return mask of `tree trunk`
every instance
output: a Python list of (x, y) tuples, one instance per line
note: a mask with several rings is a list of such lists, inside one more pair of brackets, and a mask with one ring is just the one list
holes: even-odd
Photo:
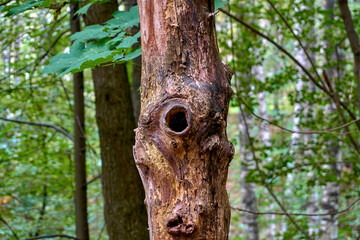
[[(95, 68), (92, 72), (96, 99), (96, 117), (99, 130), (102, 162), (102, 188), (104, 199), (104, 214), (107, 229), (110, 239), (115, 240), (119, 239), (124, 240), (140, 240), (148, 239), (147, 221), (145, 205), (143, 201), (145, 197), (140, 178), (136, 170), (132, 155), (132, 146), (134, 143), (134, 132), (135, 124), (131, 99), (130, 86), (129, 84), (125, 64), (120, 65)], [(112, 13), (116, 11), (118, 7), (117, 2), (114, 0), (109, 2), (101, 4), (95, 4), (90, 7), (85, 19), (86, 25), (97, 24), (101, 24), (112, 17)]]
[[(89, 238), (88, 222), (87, 217), (87, 199), (86, 176), (86, 148), (85, 125), (85, 117), (84, 94), (84, 77), (83, 72), (73, 73), (74, 89), (74, 140), (75, 170), (75, 182), (76, 187), (75, 198), (75, 207), (76, 229), (76, 238), (80, 240), (88, 240)], [(71, 3), (70, 14), (70, 23), (71, 33), (73, 34), (80, 31), (80, 18), (75, 14), (79, 7), (78, 3)]]
[(182, 239), (195, 239), (200, 240), (211, 239), (228, 240), (230, 217), (230, 207), (225, 186), (228, 172), (228, 167), (233, 155), (234, 150), (226, 135), (226, 122), (230, 97), (232, 92), (230, 87), (231, 69), (222, 63), (218, 52), (213, 14), (215, 1), (195, 1), (185, 0), (169, 1), (139, 0), (139, 6), (142, 40), (142, 54), (141, 113), (136, 134), (136, 143), (134, 149), (135, 160), (145, 188), (151, 240)]
[(348, 5), (348, 1), (346, 0), (339, 0), (339, 5), (342, 17), (346, 31), (349, 42), (353, 53), (354, 59), (354, 76), (357, 84), (358, 96), (358, 110), (360, 114), (360, 40), (353, 23), (352, 16)]
[[(252, 156), (251, 150), (249, 148), (249, 139), (246, 133), (246, 126), (250, 134), (254, 124), (254, 120), (252, 119), (252, 115), (244, 112), (244, 120), (241, 113), (239, 116), (240, 142), (240, 159), (242, 163), (240, 171), (240, 190), (242, 201), (242, 208), (255, 212), (258, 212), (257, 208), (255, 190), (255, 183), (246, 182), (246, 177), (251, 169), (255, 169), (255, 161)], [(243, 223), (245, 226), (245, 234), (244, 239), (251, 240), (259, 240), (258, 220), (258, 216), (250, 213), (244, 212), (242, 215)], [(245, 120), (247, 124), (245, 126)]]
[[(135, 119), (135, 123), (137, 124), (139, 118), (141, 106), (140, 97), (140, 93), (139, 89), (141, 84), (141, 56), (138, 57), (132, 60), (133, 63), (132, 68), (132, 87), (131, 96), (132, 100), (134, 117)], [(125, 11), (129, 11), (131, 7), (137, 4), (137, 0), (127, 0), (124, 2), (125, 6)], [(132, 27), (131, 30), (131, 34), (134, 35), (139, 31), (139, 27)], [(136, 48), (137, 47), (141, 44), (137, 44)]]
[[(329, 182), (323, 187), (321, 203), (322, 209), (324, 213), (333, 212), (338, 211), (340, 192), (340, 188), (339, 184), (336, 180), (335, 182)], [(338, 215), (328, 215), (322, 217), (320, 231), (321, 229), (321, 240), (333, 240), (338, 239)], [(333, 161), (338, 161), (337, 157), (341, 156), (341, 150), (339, 144), (338, 138), (330, 138), (326, 143), (328, 149), (329, 155), (325, 158), (329, 159), (333, 159)], [(330, 117), (335, 114), (336, 110), (335, 104), (331, 102), (331, 103), (325, 106), (325, 115)], [(327, 69), (327, 74), (334, 88), (336, 87), (335, 74), (336, 72), (334, 67)], [(335, 163), (331, 165), (324, 165), (323, 167), (327, 169), (331, 169), (338, 176), (340, 170), (338, 165)], [(335, 0), (326, 0), (325, 5), (325, 10), (330, 10), (334, 11)], [(328, 57), (330, 62), (337, 60), (334, 52)], [(326, 41), (326, 48), (330, 49), (335, 47), (331, 43), (331, 41)], [(332, 13), (328, 15), (329, 19), (334, 18), (334, 14)], [(339, 80), (342, 77), (338, 75)], [(327, 27), (330, 28), (331, 26)]]

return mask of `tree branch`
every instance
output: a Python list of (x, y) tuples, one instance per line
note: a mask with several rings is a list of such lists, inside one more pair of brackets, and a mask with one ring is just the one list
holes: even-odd
[[(338, 99), (334, 99), (336, 98), (336, 96), (330, 93), (328, 89), (319, 84), (316, 80), (304, 66), (293, 56), (285, 49), (280, 45), (267, 36), (245, 22), (239, 18), (233, 15), (225, 10), (219, 7), (219, 11), (223, 12), (223, 13), (241, 24), (256, 34), (262, 37), (271, 43), (275, 46), (292, 60), (297, 65), (302, 69), (305, 74), (316, 86), (327, 94), (334, 102), (338, 101), (342, 108), (346, 110), (346, 111), (352, 119), (352, 120), (356, 120), (357, 119), (355, 114), (350, 110), (346, 104)], [(356, 122), (357, 127), (360, 129), (360, 122)]]
[(60, 234), (56, 234), (54, 235), (48, 235), (38, 236), (24, 239), (27, 240), (43, 239), (50, 238), (54, 238), (59, 237), (71, 239), (78, 240), (80, 240), (76, 238), (68, 235)]
[[(300, 134), (306, 135), (311, 134), (332, 134), (334, 131), (339, 130), (343, 128), (345, 128), (355, 123), (360, 122), (360, 119), (357, 119), (349, 122), (343, 125), (333, 128), (325, 130), (321, 130), (303, 131), (297, 131), (289, 129), (286, 128), (279, 125), (278, 125), (272, 121), (264, 118), (256, 114), (244, 100), (239, 96), (238, 98), (244, 105), (252, 115), (261, 120), (267, 122), (272, 125), (286, 132)], [(345, 133), (348, 134), (349, 132)]]
[(341, 211), (337, 211), (320, 214), (313, 214), (297, 213), (293, 213), (275, 212), (256, 212), (245, 209), (239, 208), (231, 207), (231, 209), (235, 210), (252, 214), (257, 215), (284, 215), (288, 214), (294, 216), (320, 216), (337, 215), (342, 214), (351, 210), (352, 207), (360, 201), (360, 198), (359, 198), (353, 202), (345, 209)]
[[(244, 123), (245, 127), (245, 132), (249, 141), (250, 147), (257, 171), (259, 172), (260, 178), (262, 183), (265, 187), (271, 196), (272, 197), (283, 212), (283, 213), (298, 230), (308, 239), (313, 240), (313, 238), (301, 227), (287, 211), (286, 209), (273, 192), (270, 188), (268, 183), (267, 185), (266, 180), (263, 172), (260, 168), (259, 161), (255, 153), (255, 149), (254, 147), (252, 138), (250, 136), (249, 130), (246, 118), (245, 117), (243, 109), (241, 104), (239, 104), (239, 106)], [(236, 89), (236, 94), (239, 98), (239, 89)]]
[(98, 179), (102, 178), (101, 177), (101, 174), (98, 175), (92, 179), (88, 181), (85, 185), (86, 186), (90, 184)]
[[(64, 35), (68, 32), (70, 31), (68, 30), (66, 30), (59, 34), (59, 35), (54, 41), (49, 48), (44, 54), (39, 57), (32, 63), (18, 69), (14, 72), (13, 73), (9, 73), (9, 75), (15, 75), (21, 72), (27, 68), (28, 67), (32, 65), (35, 67), (49, 54), (51, 50), (61, 38)], [(10, 77), (8, 76), (7, 76), (0, 79), (0, 82)]]
[(307, 51), (299, 37), (297, 36), (288, 22), (284, 17), (278, 10), (275, 6), (270, 0), (266, 0), (276, 12), (280, 17), (297, 41), (304, 52), (307, 58), (311, 65), (314, 70), (317, 77), (322, 84), (322, 85), (325, 89), (325, 86), (323, 81), (319, 74), (315, 65), (313, 61), (309, 55)]
[(13, 119), (11, 119), (0, 117), (0, 120), (22, 124), (30, 125), (33, 126), (44, 127), (51, 128), (61, 133), (67, 137), (69, 139), (74, 142), (74, 138), (73, 137), (70, 133), (63, 129), (57, 126), (50, 124), (43, 123), (31, 122), (19, 120)]
[(10, 0), (9, 0), (5, 1), (5, 2), (0, 4), (0, 6), (6, 5), (8, 3), (12, 1)]
[(12, 228), (7, 222), (5, 219), (0, 216), (0, 221), (6, 225), (16, 239), (19, 240), (19, 238), (15, 232)]

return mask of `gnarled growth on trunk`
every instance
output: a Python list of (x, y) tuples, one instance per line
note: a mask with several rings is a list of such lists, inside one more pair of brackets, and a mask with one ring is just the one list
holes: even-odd
[(134, 147), (135, 160), (142, 179), (146, 194), (146, 202), (149, 220), (150, 239), (219, 239), (223, 240), (228, 238), (230, 215), (230, 208), (225, 187), (229, 164), (235, 151), (226, 136), (226, 122), (229, 102), (232, 91), (229, 84), (232, 74), (230, 68), (222, 63), (218, 53), (213, 12), (214, 8), (214, 1), (168, 0), (170, 1), (139, 0), (142, 41), (141, 113), (136, 134), (136, 143)]

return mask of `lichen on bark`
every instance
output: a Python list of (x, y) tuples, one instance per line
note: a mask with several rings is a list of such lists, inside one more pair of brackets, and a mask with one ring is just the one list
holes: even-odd
[(228, 239), (230, 216), (230, 208), (225, 186), (228, 172), (228, 167), (234, 153), (233, 145), (228, 141), (226, 133), (226, 122), (229, 102), (232, 92), (230, 85), (232, 73), (229, 67), (221, 62), (218, 51), (213, 13), (214, 9), (214, 1), (170, 0), (166, 1), (152, 0), (139, 0), (139, 5), (142, 39), (141, 113), (136, 131), (136, 143), (134, 147), (134, 157), (144, 185), (149, 222), (150, 238), (159, 240), (172, 239)]

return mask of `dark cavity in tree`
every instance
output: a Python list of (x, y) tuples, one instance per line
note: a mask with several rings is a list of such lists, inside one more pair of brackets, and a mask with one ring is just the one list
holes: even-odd
[(185, 109), (177, 107), (178, 108), (174, 108), (169, 111), (166, 116), (166, 124), (170, 130), (175, 131), (173, 132), (179, 133), (183, 132), (188, 126), (188, 123), (186, 113), (187, 113)]

